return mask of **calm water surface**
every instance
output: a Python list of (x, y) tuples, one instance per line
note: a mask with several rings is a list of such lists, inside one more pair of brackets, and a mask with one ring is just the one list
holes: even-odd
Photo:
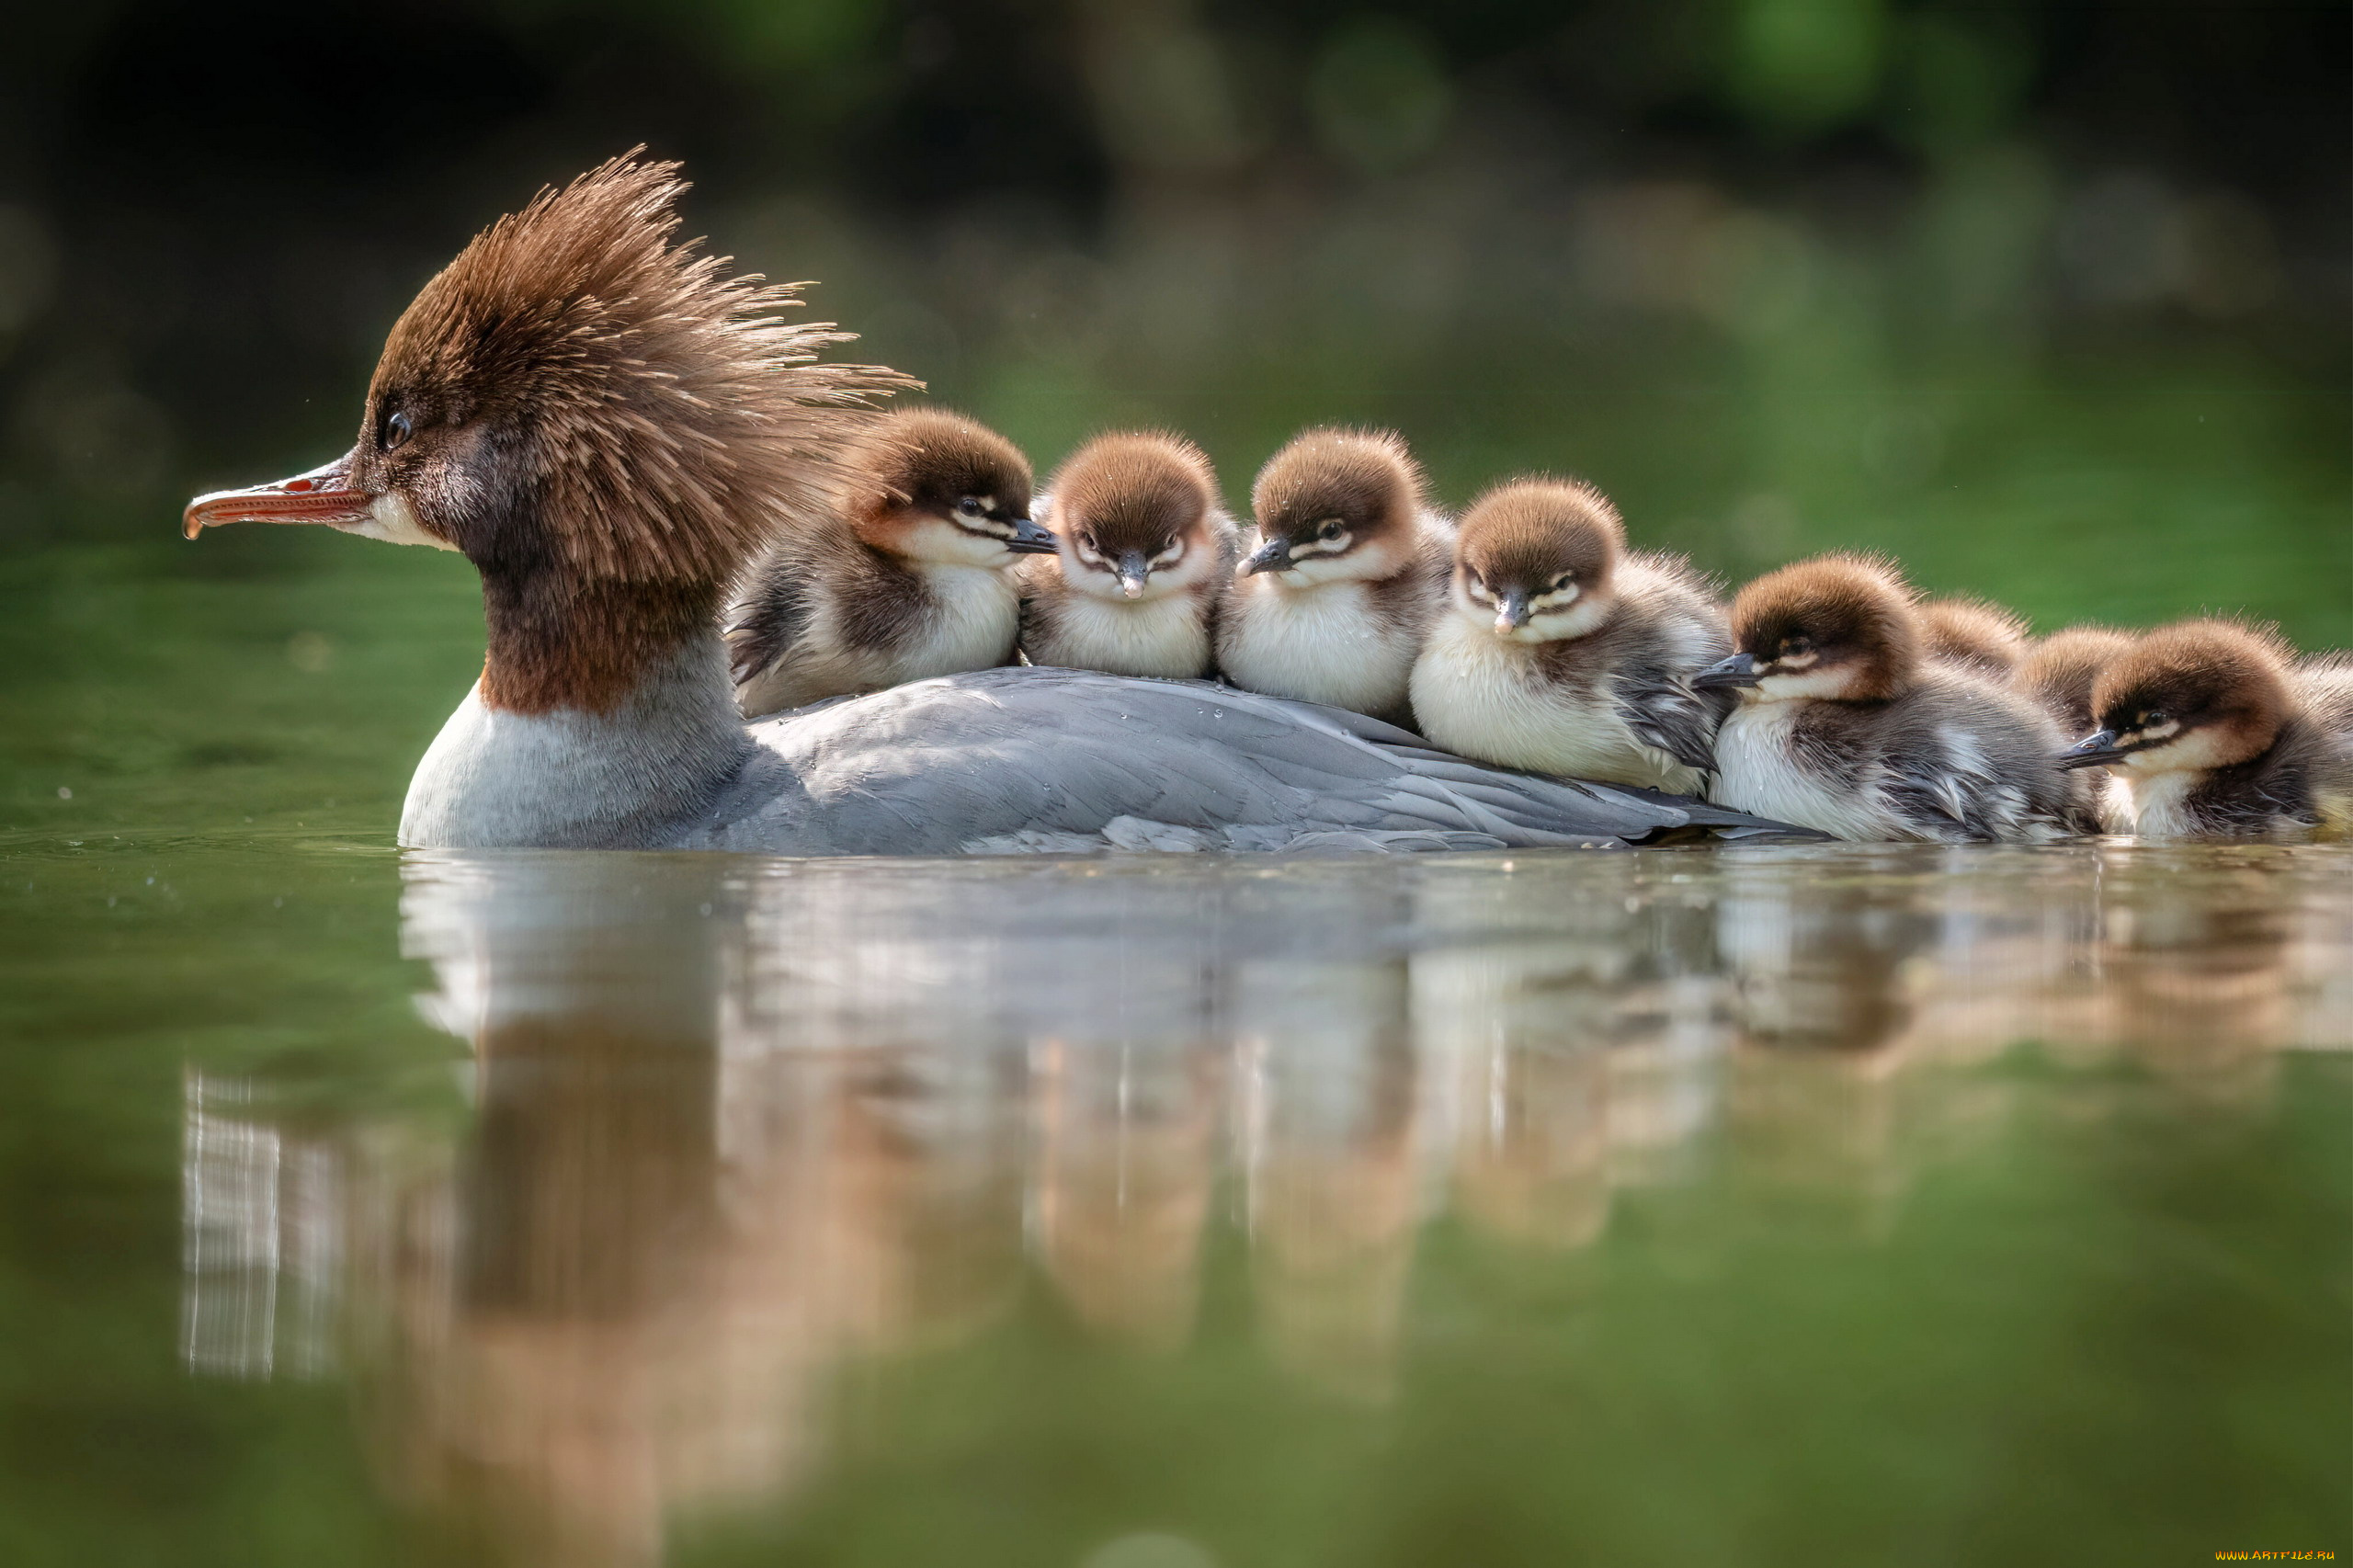
[(0, 1558), (12, 1562), (1078, 1565), (2191, 1562), (2234, 1548), (2352, 1550), (2346, 1475), (2353, 1454), (2353, 855), (2342, 850), (1747, 848), (1353, 861), (797, 862), (691, 856), (392, 854), (377, 838), (282, 830), (69, 838), (45, 828), (0, 842), (5, 942), (6, 1424)]

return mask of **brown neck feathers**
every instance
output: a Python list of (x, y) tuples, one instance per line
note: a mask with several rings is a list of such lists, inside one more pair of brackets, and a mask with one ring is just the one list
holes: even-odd
[(688, 582), (567, 582), (561, 574), (516, 574), (483, 573), (488, 645), (480, 695), (484, 706), (527, 715), (563, 710), (608, 714), (625, 699), (654, 665), (698, 638), (712, 636), (720, 590), (712, 585)]

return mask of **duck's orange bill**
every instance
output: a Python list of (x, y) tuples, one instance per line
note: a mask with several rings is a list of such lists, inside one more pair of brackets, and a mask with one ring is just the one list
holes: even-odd
[(350, 486), (347, 457), (280, 482), (245, 489), (218, 491), (199, 495), (188, 504), (183, 514), (184, 537), (193, 540), (206, 527), (240, 522), (349, 524), (368, 519), (372, 497)]

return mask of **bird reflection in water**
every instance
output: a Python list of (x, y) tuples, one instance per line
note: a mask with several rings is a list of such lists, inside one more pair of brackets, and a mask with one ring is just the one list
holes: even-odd
[(2061, 1065), (2116, 1063), (2256, 1095), (2280, 1048), (2345, 1048), (2353, 926), (2341, 863), (2273, 850), (1970, 851), (1832, 847), (1388, 863), (1183, 861), (821, 865), (611, 855), (418, 856), (407, 867), (403, 940), (436, 979), (419, 1009), (470, 1047), (465, 1115), (329, 1119), (283, 1083), (189, 1074), (186, 1111), (184, 1358), (210, 1376), (344, 1376), (384, 1489), (497, 1559), (542, 1563), (654, 1563), (678, 1517), (778, 1505), (840, 1457), (857, 1376), (1044, 1317), (1120, 1355), (1182, 1358), (1211, 1332), (1210, 1297), (1240, 1301), (1270, 1366), (1307, 1397), (1381, 1408), (1412, 1362), (1416, 1251), (1438, 1224), (1509, 1253), (1608, 1256), (1615, 1211), (1649, 1192), (1729, 1179), (1737, 1196), (1827, 1198), (1883, 1235), (1920, 1172), (1984, 1146), (2013, 1105), (1995, 1059), (2029, 1044)]

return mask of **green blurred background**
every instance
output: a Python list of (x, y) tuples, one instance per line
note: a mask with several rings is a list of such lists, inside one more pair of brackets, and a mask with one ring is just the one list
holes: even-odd
[(171, 516), (192, 489), (301, 468), (343, 449), (381, 333), (419, 282), (490, 216), (638, 141), (689, 165), (689, 228), (770, 275), (821, 279), (816, 312), (1024, 442), (1042, 467), (1106, 423), (1164, 420), (1201, 438), (1240, 498), (1256, 464), (1302, 421), (1378, 420), (1415, 441), (1450, 502), (1528, 467), (1582, 472), (1619, 495), (1637, 533), (1734, 576), (1825, 545), (1893, 549), (1927, 585), (2002, 597), (2043, 623), (2246, 608), (2311, 643), (2344, 643), (2353, 619), (2347, 427), (2348, 28), (2346, 6), (1943, 6), (1863, 0), (1196, 4), (517, 0), (386, 8), (88, 2), (13, 18), (0, 98), (0, 538), (17, 551), (105, 540), (194, 573)]

